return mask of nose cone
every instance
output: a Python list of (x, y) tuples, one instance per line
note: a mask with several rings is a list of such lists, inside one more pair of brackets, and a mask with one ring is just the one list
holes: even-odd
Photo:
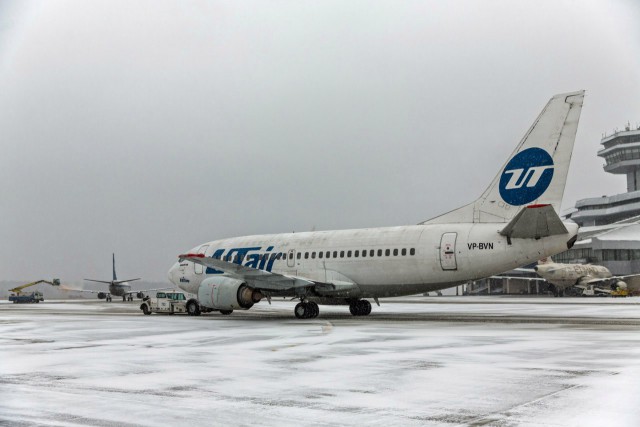
[(168, 273), (168, 278), (170, 282), (177, 286), (178, 286), (179, 282), (178, 272), (179, 264), (177, 261), (170, 269)]

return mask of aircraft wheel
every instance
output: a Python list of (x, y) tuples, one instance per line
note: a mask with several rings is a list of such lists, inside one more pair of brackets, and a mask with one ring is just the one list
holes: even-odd
[(187, 305), (187, 311), (188, 315), (193, 316), (199, 316), (201, 313), (199, 306), (199, 304), (195, 301), (190, 301)]
[(360, 315), (361, 315), (365, 316), (370, 314), (372, 309), (372, 307), (369, 301), (365, 300), (361, 300), (357, 302), (360, 308)]
[(365, 316), (370, 314), (372, 308), (370, 303), (366, 300), (358, 300), (358, 301), (351, 303), (349, 307), (351, 314), (355, 316)]
[(311, 310), (309, 318), (314, 318), (318, 317), (319, 313), (319, 308), (317, 303), (313, 302), (309, 302), (308, 304), (307, 302), (308, 308)]
[(147, 305), (145, 304), (143, 305), (142, 306), (142, 310), (144, 315), (150, 315), (151, 313)]
[(307, 305), (308, 304), (300, 302), (302, 303), (299, 303), (295, 306), (294, 311), (295, 317), (299, 319), (303, 319), (308, 317), (309, 310)]
[(220, 313), (224, 315), (228, 315), (232, 314), (233, 310), (220, 310)]
[(350, 313), (354, 316), (358, 316), (359, 314), (358, 310), (357, 301), (356, 303), (352, 303), (349, 305), (349, 309)]

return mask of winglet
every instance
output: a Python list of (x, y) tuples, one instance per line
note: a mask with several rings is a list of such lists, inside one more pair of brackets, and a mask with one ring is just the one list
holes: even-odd
[(568, 231), (555, 211), (552, 205), (548, 204), (538, 204), (525, 207), (500, 231), (500, 234), (509, 238), (533, 238), (538, 239), (542, 237), (546, 237), (556, 235), (566, 234)]

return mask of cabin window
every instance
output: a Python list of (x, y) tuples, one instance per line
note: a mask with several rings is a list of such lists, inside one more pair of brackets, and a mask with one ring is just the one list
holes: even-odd
[(385, 256), (390, 256), (390, 249), (386, 249), (385, 252)]
[(311, 257), (313, 259), (317, 258), (316, 257), (316, 252), (312, 252)]
[(364, 250), (362, 252), (362, 257), (366, 257), (367, 256), (367, 252), (368, 251)]
[(406, 252), (406, 248), (403, 248), (401, 252), (402, 256), (406, 256), (407, 250)]
[(379, 249), (377, 255), (377, 256), (381, 257), (379, 256), (382, 256), (382, 249)]
[(393, 254), (394, 256), (398, 256), (398, 250), (397, 248), (393, 250)]
[(347, 257), (351, 257), (352, 256), (352, 252), (350, 249), (347, 253)]
[(318, 256), (321, 260), (323, 257), (323, 252), (321, 251), (319, 253), (318, 251)]
[(369, 253), (369, 256), (372, 257), (374, 256), (375, 252), (375, 250), (371, 249)]
[(337, 255), (338, 253), (339, 252), (335, 251), (333, 253), (333, 258), (337, 258)]
[(301, 259), (301, 252), (298, 252), (297, 255), (297, 259)]
[(332, 252), (328, 251), (326, 253), (326, 258), (330, 258), (331, 257), (331, 253)]
[(345, 251), (344, 253), (344, 251), (340, 251), (340, 258), (344, 258)]
[(359, 257), (359, 250), (355, 250), (354, 255), (354, 257)]
[(411, 248), (410, 251), (410, 255), (413, 255), (411, 256), (415, 255), (415, 248)]
[(287, 255), (286, 253), (282, 253), (282, 259), (285, 260), (287, 259)]
[(305, 252), (304, 258), (307, 259), (309, 258), (309, 253), (307, 252)]

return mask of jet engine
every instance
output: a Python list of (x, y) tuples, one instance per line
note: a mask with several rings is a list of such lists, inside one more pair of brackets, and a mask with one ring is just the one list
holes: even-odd
[(138, 292), (137, 291), (136, 296), (139, 299), (143, 299), (144, 297), (144, 293), (142, 292)]
[(626, 290), (627, 288), (627, 284), (623, 281), (617, 281), (611, 286), (612, 290)]
[(201, 283), (198, 289), (198, 302), (202, 306), (216, 310), (221, 310), (248, 309), (263, 298), (263, 295), (258, 291), (249, 287), (246, 283), (241, 280), (225, 277), (215, 277), (206, 279)]
[(106, 293), (102, 292), (99, 292), (97, 296), (98, 296), (98, 299), (105, 299), (106, 297)]

